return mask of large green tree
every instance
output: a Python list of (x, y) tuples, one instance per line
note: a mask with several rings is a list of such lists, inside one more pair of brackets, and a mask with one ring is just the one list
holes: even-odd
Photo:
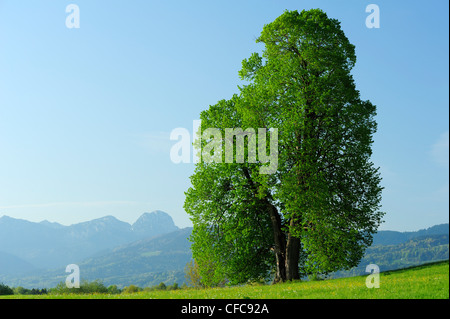
[[(191, 179), (192, 186), (186, 193), (185, 208), (193, 221), (192, 251), (204, 283), (213, 285), (226, 280), (237, 283), (273, 276), (274, 282), (297, 279), (306, 274), (323, 274), (342, 269), (348, 269), (358, 264), (382, 220), (383, 213), (379, 211), (381, 196), (380, 176), (370, 159), (371, 153), (372, 137), (376, 130), (376, 107), (368, 101), (361, 100), (350, 71), (356, 62), (355, 49), (341, 29), (338, 21), (330, 18), (320, 9), (305, 11), (286, 11), (272, 23), (265, 25), (257, 42), (265, 44), (262, 56), (256, 53), (243, 61), (239, 76), (248, 83), (229, 100), (223, 100), (201, 113), (201, 131), (215, 127), (225, 136), (226, 128), (237, 128), (257, 132), (259, 128), (267, 128), (267, 141), (272, 127), (278, 131), (278, 168), (271, 174), (261, 174), (261, 168), (270, 165), (258, 155), (257, 161), (250, 161), (249, 147), (238, 149), (235, 145), (233, 163), (227, 163), (222, 151), (222, 161), (200, 161)], [(247, 157), (247, 161), (239, 161), (238, 156), (243, 152)], [(209, 142), (207, 138), (202, 140), (202, 146)]]

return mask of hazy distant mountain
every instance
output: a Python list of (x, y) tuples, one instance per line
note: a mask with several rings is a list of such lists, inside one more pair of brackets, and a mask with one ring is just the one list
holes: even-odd
[[(49, 288), (66, 279), (65, 266), (70, 263), (79, 264), (81, 278), (91, 280), (100, 279), (107, 285), (115, 284), (121, 287), (133, 284), (143, 287), (156, 285), (162, 282), (169, 284), (176, 282), (180, 284), (184, 283), (184, 266), (192, 258), (189, 239), (192, 228), (178, 229), (173, 223), (171, 217), (162, 211), (151, 213), (145, 213), (132, 225), (120, 221), (113, 217), (109, 216), (70, 226), (64, 226), (49, 222), (33, 223), (5, 217), (0, 218), (0, 251), (6, 251), (5, 248), (18, 247), (30, 254), (28, 258), (17, 258), (18, 254), (0, 254), (0, 261), (3, 257), (11, 262), (0, 263), (0, 281), (12, 286), (22, 286), (28, 288)], [(336, 273), (332, 276), (344, 276), (365, 274), (365, 267), (370, 263), (378, 264), (382, 271), (449, 258), (449, 224), (443, 224), (414, 232), (379, 231), (374, 238), (374, 243), (367, 251), (359, 266), (349, 271)], [(37, 254), (56, 260), (59, 254), (67, 260), (48, 271), (34, 271), (27, 275), (15, 275), (11, 273), (12, 265), (17, 265), (17, 269), (32, 270), (29, 260), (38, 260)], [(42, 244), (48, 245), (46, 249), (40, 248)], [(154, 236), (159, 232), (167, 233)], [(34, 239), (29, 239), (30, 233)], [(30, 253), (34, 250), (36, 255)]]
[[(56, 222), (50, 222), (46, 220), (42, 221), (39, 223), (41, 224), (51, 228), (59, 229), (65, 227), (65, 226), (60, 224)], [(8, 216), (3, 216), (6, 217)]]
[(145, 213), (139, 217), (136, 221), (132, 226), (132, 229), (135, 234), (138, 234), (142, 237), (148, 237), (166, 233), (173, 232), (179, 228), (174, 224), (172, 219), (169, 215), (162, 211), (157, 210), (151, 213)]
[(367, 265), (372, 264), (376, 264), (382, 272), (385, 271), (399, 269), (431, 262), (445, 260), (449, 260), (449, 233), (437, 235), (424, 235), (412, 238), (407, 241), (398, 244), (378, 245), (372, 246), (367, 249), (359, 265), (348, 271), (340, 271), (332, 274), (332, 277), (339, 277), (363, 275), (368, 275), (365, 271)]
[(407, 242), (408, 241), (413, 238), (423, 236), (438, 235), (445, 234), (449, 234), (449, 224), (448, 223), (444, 224), (441, 224), (430, 227), (426, 229), (422, 229), (417, 231), (404, 232), (394, 231), (379, 231), (374, 235), (373, 242), (372, 246), (381, 245), (395, 245)]
[(30, 272), (36, 270), (34, 266), (27, 262), (13, 255), (4, 252), (0, 252), (0, 274), (5, 275), (10, 275), (19, 273), (23, 273)]
[(0, 251), (17, 257), (39, 268), (55, 268), (82, 260), (97, 252), (137, 240), (173, 231), (179, 229), (174, 224), (172, 219), (168, 214), (160, 211), (149, 213), (144, 213), (133, 225), (119, 220), (112, 216), (107, 216), (89, 221), (66, 226), (46, 221), (37, 223), (5, 216), (0, 218)]
[[(184, 274), (184, 267), (192, 258), (190, 247), (191, 243), (187, 240), (193, 228), (184, 228), (172, 232), (122, 245), (95, 255), (89, 258), (75, 262), (79, 267), (81, 280), (87, 280), (91, 281), (99, 279), (107, 286), (115, 284), (120, 287), (128, 286), (132, 284), (142, 287), (155, 286), (162, 282), (169, 285), (175, 282), (181, 284), (185, 281)], [(68, 275), (65, 271), (65, 267), (59, 267), (53, 270), (35, 271), (27, 275), (17, 276), (0, 276), (0, 280), (13, 287), (21, 286), (27, 288), (44, 288), (55, 287), (58, 283), (63, 282)]]
[(350, 276), (365, 275), (366, 266), (373, 263), (380, 267), (380, 271), (392, 270), (430, 262), (444, 260), (449, 258), (449, 223), (437, 225), (416, 231), (403, 232), (395, 231), (379, 231), (374, 235), (372, 245), (366, 251), (364, 256), (358, 266), (346, 271), (339, 271), (332, 274), (331, 277), (345, 277)]
[(126, 286), (133, 284), (143, 287), (158, 285), (160, 282), (164, 282), (168, 285), (178, 282), (180, 284), (184, 282), (184, 267), (191, 260), (192, 256), (190, 248), (191, 244), (188, 239), (193, 228), (184, 228), (173, 232), (123, 245), (103, 254), (98, 255), (83, 261), (79, 265), (83, 278), (90, 280), (94, 280), (100, 278), (104, 281), (105, 285), (115, 284), (119, 286)]
[[(106, 285), (114, 284), (121, 287), (133, 284), (142, 287), (154, 286), (164, 281), (168, 286), (174, 282), (181, 284), (185, 281), (184, 268), (186, 264), (192, 258), (189, 237), (193, 228), (186, 228), (169, 233), (146, 239), (136, 241), (113, 248), (78, 262), (82, 279), (92, 280), (99, 279)], [(394, 269), (448, 258), (449, 254), (448, 233), (448, 227), (432, 227), (430, 232), (443, 231), (438, 235), (422, 235), (425, 231), (407, 232), (412, 238), (397, 245), (398, 239), (395, 235), (393, 240), (388, 242), (394, 232), (400, 237), (406, 234), (398, 232), (379, 231), (377, 239), (388, 244), (384, 245), (372, 245), (367, 251), (359, 266), (349, 271), (336, 272), (330, 276), (335, 277), (358, 275), (364, 275), (366, 266), (371, 263), (377, 264), (383, 270)], [(64, 280), (67, 275), (63, 267), (52, 271), (36, 273), (32, 276), (11, 277), (0, 277), (0, 281), (4, 281), (12, 286), (20, 285), (29, 288), (39, 288), (52, 287)], [(386, 238), (382, 237), (387, 234)]]

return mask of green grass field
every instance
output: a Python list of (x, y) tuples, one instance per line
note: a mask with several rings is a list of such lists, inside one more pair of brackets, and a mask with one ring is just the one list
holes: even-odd
[(145, 292), (145, 291), (129, 294), (95, 294), (83, 295), (75, 294), (53, 295), (42, 295), (38, 296), (22, 295), (0, 296), (3, 299), (31, 298), (56, 299), (173, 299), (297, 299), (431, 299), (449, 299), (449, 262), (445, 261), (396, 271), (380, 273), (380, 288), (366, 288), (366, 276), (316, 281), (304, 281), (292, 282), (274, 285), (249, 285), (234, 287), (200, 289), (160, 290)]

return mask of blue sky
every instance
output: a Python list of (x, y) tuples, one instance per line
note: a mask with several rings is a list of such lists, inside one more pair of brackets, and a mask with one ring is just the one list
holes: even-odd
[[(0, 214), (33, 221), (50, 220), (67, 225), (109, 215), (132, 224), (142, 213), (159, 209), (168, 212), (179, 227), (191, 226), (189, 219), (183, 208), (184, 196), (195, 164), (173, 164), (170, 159), (170, 149), (176, 142), (169, 139), (170, 132), (177, 127), (191, 128), (201, 111), (238, 91), (240, 62), (262, 48), (255, 40), (264, 25), (271, 22), (285, 10), (322, 9), (331, 17), (339, 20), (346, 35), (356, 47), (357, 61), (353, 74), (362, 96), (378, 106), (378, 132), (375, 136), (373, 160), (381, 169), (384, 189), (382, 205), (386, 215), (381, 229), (408, 231), (448, 222), (449, 198), (449, 150), (449, 83), (448, 2), (440, 0), (424, 1), (305, 1), (248, 1), (100, 1), (0, 0)], [(365, 7), (373, 2), (380, 7), (380, 29), (367, 28)], [(77, 4), (80, 10), (80, 29), (66, 28), (66, 5)]]

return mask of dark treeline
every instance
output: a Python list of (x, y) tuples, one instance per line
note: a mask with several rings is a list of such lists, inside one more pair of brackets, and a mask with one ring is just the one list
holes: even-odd
[(116, 286), (118, 285), (111, 285), (107, 287), (99, 280), (89, 281), (85, 280), (80, 283), (80, 288), (70, 288), (66, 287), (65, 283), (61, 282), (54, 288), (50, 288), (36, 289), (37, 288), (28, 289), (20, 286), (12, 288), (0, 282), (0, 295), (30, 295), (59, 294), (87, 294), (100, 293), (109, 294), (134, 293), (142, 291), (165, 290), (175, 290), (188, 287), (184, 284), (180, 287), (177, 282), (169, 286), (162, 282), (158, 285), (155, 286), (142, 288), (132, 284), (121, 289)]

